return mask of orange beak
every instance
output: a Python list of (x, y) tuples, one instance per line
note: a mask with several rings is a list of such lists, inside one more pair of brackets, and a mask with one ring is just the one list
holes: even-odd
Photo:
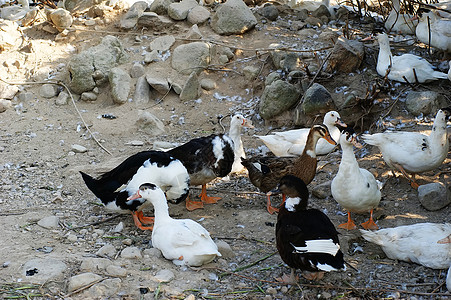
[(343, 122), (339, 117), (336, 122), (334, 123), (343, 127), (347, 127), (347, 124)]
[(419, 17), (417, 16), (413, 16), (413, 17), (408, 20), (410, 21), (419, 20)]
[(250, 120), (246, 119), (244, 119), (241, 125), (244, 127), (250, 128), (250, 129), (254, 128), (254, 127), (251, 122)]
[(141, 198), (139, 191), (139, 189), (135, 194), (127, 198), (127, 200), (132, 200), (136, 199)]
[(337, 145), (337, 144), (332, 138), (328, 132), (327, 133), (323, 138), (331, 144), (333, 145)]

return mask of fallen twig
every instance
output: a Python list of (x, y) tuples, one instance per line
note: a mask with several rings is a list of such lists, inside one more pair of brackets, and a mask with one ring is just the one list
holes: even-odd
[(106, 279), (107, 278), (101, 278), (97, 280), (76, 290), (71, 292), (71, 293), (64, 295), (64, 298), (68, 298), (75, 294), (76, 294), (96, 284)]
[(108, 222), (121, 216), (123, 216), (120, 214), (118, 214), (116, 215), (102, 220), (87, 224), (74, 227), (68, 227), (68, 229), (73, 230), (79, 229), (91, 226), (93, 226)]
[(244, 270), (256, 265), (261, 262), (271, 257), (277, 253), (279, 253), (276, 251), (272, 253), (263, 257), (252, 263), (235, 269), (231, 271), (225, 272), (220, 274), (219, 277), (221, 277), (233, 274), (234, 273)]

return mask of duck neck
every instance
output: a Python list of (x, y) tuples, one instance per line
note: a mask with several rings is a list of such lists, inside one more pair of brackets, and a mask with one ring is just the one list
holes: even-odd
[(385, 73), (387, 69), (391, 64), (392, 66), (392, 55), (390, 49), (389, 43), (380, 43), (379, 45), (380, 49), (379, 50), (377, 66), (379, 74), (380, 73)]
[(399, 0), (392, 0), (393, 6), (393, 10), (397, 12), (395, 13), (399, 13), (400, 9), (400, 4)]
[(241, 138), (241, 126), (239, 125), (231, 125), (230, 129), (229, 130), (229, 136), (232, 140), (234, 144), (234, 151), (235, 157), (241, 157), (245, 158), (245, 154), (243, 144)]
[(311, 131), (310, 131), (308, 136), (307, 139), (305, 147), (303, 151), (303, 155), (307, 155), (313, 158), (316, 158), (316, 145), (318, 141), (321, 137), (313, 133), (315, 132)]
[(170, 220), (171, 218), (169, 214), (167, 201), (155, 201), (155, 203), (153, 203), (154, 208), (155, 224), (156, 225), (159, 223), (163, 222), (166, 220)]
[(431, 131), (430, 138), (433, 142), (432, 141), (431, 146), (435, 145), (439, 145), (442, 147), (436, 147), (436, 149), (440, 149), (449, 143), (448, 140), (446, 125), (446, 120), (444, 123), (442, 119), (436, 118), (432, 127)]
[(342, 164), (346, 164), (348, 168), (351, 166), (358, 169), (359, 168), (355, 155), (353, 151), (353, 145), (347, 142), (345, 143), (341, 143), (342, 152), (342, 156), (340, 166), (340, 168)]

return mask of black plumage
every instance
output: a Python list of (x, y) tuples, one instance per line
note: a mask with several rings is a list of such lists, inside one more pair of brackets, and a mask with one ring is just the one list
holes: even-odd
[[(276, 227), (276, 242), (278, 251), (283, 261), (292, 268), (292, 277), (294, 277), (294, 269), (311, 272), (318, 272), (345, 269), (343, 255), (339, 247), (338, 233), (329, 218), (322, 212), (316, 209), (307, 209), (308, 199), (309, 194), (306, 184), (300, 179), (291, 175), (287, 175), (282, 178), (279, 185), (280, 191), (286, 195), (287, 199), (283, 206), (279, 210)], [(329, 253), (336, 251), (334, 255)], [(321, 247), (324, 242), (324, 248)], [(307, 279), (313, 279), (313, 276)], [(294, 249), (298, 246), (298, 250)]]

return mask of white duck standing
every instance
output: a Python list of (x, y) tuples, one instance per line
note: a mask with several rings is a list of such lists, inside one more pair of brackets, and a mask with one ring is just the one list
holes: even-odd
[(430, 63), (421, 57), (411, 54), (404, 54), (400, 56), (394, 56), (391, 54), (389, 40), (387, 34), (383, 33), (378, 35), (379, 51), (377, 65), (377, 71), (379, 75), (385, 77), (387, 75), (388, 79), (406, 83), (422, 83), (447, 78), (447, 74), (437, 71), (435, 71)]
[(416, 29), (416, 35), (419, 40), (425, 44), (430, 45), (445, 52), (451, 53), (451, 18), (449, 13), (444, 17), (440, 17), (440, 11), (433, 12), (428, 9), (421, 8), (418, 12), (419, 18), (419, 23)]
[(250, 128), (254, 128), (251, 121), (240, 114), (235, 114), (231, 119), (229, 132), (228, 136), (232, 139), (234, 146), (234, 161), (232, 167), (231, 173), (238, 173), (246, 169), (244, 167), (241, 163), (241, 158), (246, 158), (246, 155), (244, 149), (243, 143), (241, 137), (241, 131), (243, 127)]
[[(272, 135), (258, 136), (274, 155), (281, 157), (290, 156), (300, 156), (304, 149), (310, 129), (311, 128), (302, 128), (281, 132), (276, 132)], [(323, 123), (328, 129), (331, 137), (338, 143), (340, 136), (340, 131), (335, 125), (346, 127), (346, 124), (342, 121), (338, 112), (334, 111), (330, 111), (324, 115)], [(317, 155), (324, 155), (330, 153), (336, 146), (321, 138), (316, 145), (315, 151)]]
[[(415, 174), (432, 170), (440, 166), (447, 156), (449, 147), (449, 141), (447, 136), (446, 119), (451, 113), (449, 107), (438, 111), (435, 118), (430, 135), (426, 135), (419, 132), (389, 131), (381, 133), (371, 134), (363, 134), (362, 136), (366, 143), (378, 147), (382, 154), (385, 162), (392, 170), (395, 169), (401, 172), (411, 183), (412, 187), (417, 188), (418, 184), (415, 180)], [(413, 173), (411, 177), (406, 173)]]
[(216, 244), (212, 240), (208, 231), (199, 224), (190, 219), (172, 219), (169, 214), (167, 201), (163, 192), (160, 188), (151, 183), (144, 183), (139, 188), (135, 195), (128, 198), (129, 201), (138, 198), (142, 198), (151, 202), (154, 207), (155, 220), (152, 235), (152, 245), (161, 251), (164, 257), (177, 265), (200, 266), (210, 262), (218, 256), (221, 256)]
[(393, 6), (392, 4), (392, 9), (389, 14), (385, 23), (385, 27), (388, 32), (394, 32), (402, 34), (406, 34), (410, 35), (415, 34), (415, 30), (419, 20), (411, 19), (415, 16), (408, 14), (404, 13), (400, 13), (400, 0), (392, 0)]
[(353, 151), (353, 144), (357, 147), (362, 147), (357, 141), (355, 132), (350, 128), (345, 128), (342, 132), (340, 139), (342, 151), (342, 157), (337, 175), (332, 179), (331, 191), (334, 198), (340, 205), (348, 211), (348, 222), (340, 225), (337, 227), (349, 230), (357, 228), (351, 218), (351, 212), (361, 213), (370, 211), (370, 220), (361, 224), (365, 229), (378, 229), (377, 225), (373, 222), (373, 209), (377, 207), (381, 198), (381, 194), (379, 184), (371, 173), (367, 170), (359, 167)]

